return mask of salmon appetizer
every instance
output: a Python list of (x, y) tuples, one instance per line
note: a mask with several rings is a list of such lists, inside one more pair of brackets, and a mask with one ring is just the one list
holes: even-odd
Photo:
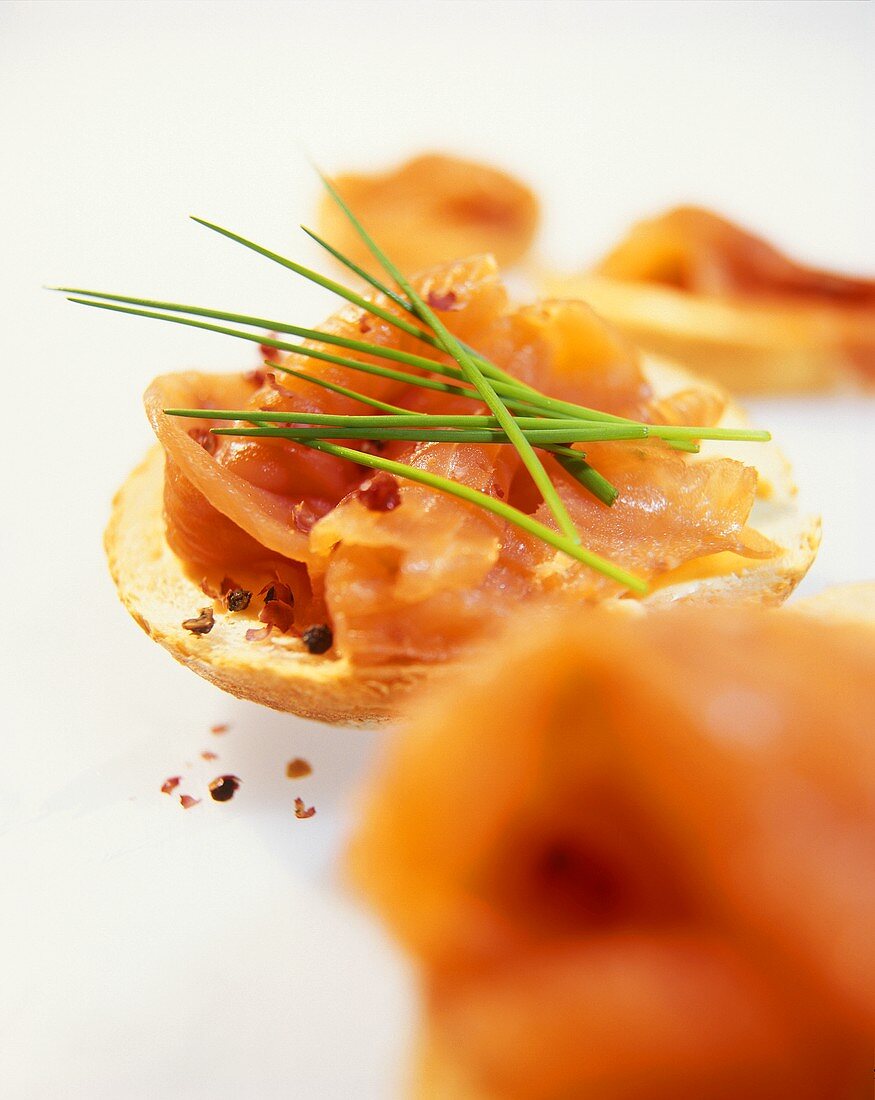
[(323, 177), (329, 196), (384, 274), (378, 278), (314, 233), (310, 235), (371, 288), (367, 296), (210, 222), (195, 221), (347, 300), (319, 329), (237, 313), (86, 290), (66, 290), (76, 303), (209, 330), (261, 345), (262, 364), (236, 376), (190, 372), (159, 377), (145, 394), (147, 411), (161, 447), (130, 477), (117, 498), (106, 538), (109, 562), (123, 601), (146, 630), (189, 667), (239, 695), (327, 721), (365, 721), (392, 716), (400, 700), (425, 680), (452, 674), (471, 643), (533, 600), (582, 606), (608, 602), (634, 610), (665, 601), (780, 603), (804, 575), (818, 549), (819, 521), (798, 512), (790, 470), (766, 431), (752, 428), (724, 391), (664, 361), (645, 355), (578, 300), (554, 299), (521, 306), (511, 303), (492, 255), (473, 256), (408, 277), (382, 250), (332, 183)]
[(418, 702), (373, 779), (350, 855), (351, 878), (420, 969), (424, 1009), (415, 1094), (431, 1100), (623, 1100), (852, 1099), (869, 1089), (875, 991), (875, 629), (785, 610), (688, 607), (631, 617), (607, 612), (533, 609), (470, 658), (468, 676)]
[(694, 207), (681, 207), (634, 226), (626, 239), (583, 276), (549, 276), (547, 292), (578, 295), (643, 347), (670, 357), (740, 392), (802, 391), (855, 383), (870, 387), (875, 381), (875, 281), (820, 271), (794, 261), (762, 239), (710, 211)]
[[(335, 179), (336, 187), (401, 268), (407, 271), (416, 271), (479, 253), (492, 253), (503, 269), (520, 261), (529, 251), (539, 223), (539, 207), (535, 195), (524, 184), (494, 167), (442, 154), (426, 154), (415, 157), (392, 171), (370, 175), (342, 174)], [(352, 260), (375, 272), (379, 267), (330, 196), (326, 195), (319, 209), (319, 230)]]
[[(256, 591), (278, 574), (295, 593), (295, 626), (330, 620), (337, 649), (360, 664), (451, 659), (476, 633), (483, 618), (501, 616), (524, 599), (544, 593), (587, 603), (625, 594), (621, 585), (479, 510), (426, 487), (374, 477), (360, 466), (280, 439), (222, 438), (206, 434), (221, 422), (180, 420), (162, 410), (183, 406), (261, 410), (276, 413), (366, 413), (354, 400), (270, 369), (250, 377), (185, 374), (159, 378), (145, 395), (149, 415), (165, 453), (164, 513), (168, 546), (196, 571), (249, 576)], [(611, 508), (598, 501), (545, 455), (558, 491), (590, 548), (651, 582), (698, 559), (726, 553), (750, 563), (779, 556), (782, 549), (748, 523), (757, 496), (758, 478), (755, 467), (726, 457), (693, 461), (657, 440), (592, 444), (586, 457), (620, 492)], [(614, 415), (716, 425), (725, 411), (725, 398), (709, 388), (688, 388), (657, 399), (637, 351), (579, 302), (551, 302), (513, 310), (492, 260), (480, 259), (437, 269), (419, 281), (422, 295), (443, 306), (451, 330), (518, 378), (564, 400), (582, 402)], [(490, 494), (550, 524), (551, 520), (515, 450), (497, 445), (392, 442), (380, 453)], [(368, 396), (419, 412), (470, 411), (470, 400), (381, 378), (351, 379), (349, 369), (301, 361), (299, 370), (365, 388)], [(328, 334), (361, 335), (364, 325), (370, 341), (411, 351), (412, 338), (349, 308), (338, 313), (322, 327)]]

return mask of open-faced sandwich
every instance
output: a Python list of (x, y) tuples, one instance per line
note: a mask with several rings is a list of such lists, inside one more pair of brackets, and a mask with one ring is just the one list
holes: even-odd
[(230, 376), (191, 372), (157, 378), (145, 399), (160, 444), (118, 493), (106, 539), (111, 568), (123, 601), (144, 628), (188, 666), (236, 695), (323, 720), (353, 722), (390, 716), (412, 686), (459, 671), (470, 642), (535, 598), (562, 604), (606, 603), (631, 610), (671, 601), (780, 603), (804, 574), (817, 550), (819, 522), (798, 512), (788, 467), (764, 432), (753, 431), (723, 391), (655, 358), (642, 356), (579, 301), (548, 301), (515, 308), (488, 256), (441, 266), (409, 281), (384, 257), (335, 193), (331, 193), (395, 284), (389, 288), (366, 274), (376, 292), (366, 298), (222, 229), (223, 234), (338, 292), (348, 304), (316, 331), (270, 319), (91, 292), (74, 295), (89, 304), (199, 326), (262, 343), (267, 361), (259, 370)]
[(547, 293), (579, 296), (643, 348), (671, 358), (740, 392), (787, 392), (820, 389), (854, 381), (870, 385), (875, 381), (875, 281), (822, 272), (791, 260), (768, 243), (719, 216), (701, 208), (681, 207), (634, 226), (627, 237), (589, 272), (570, 276), (552, 275), (545, 280)]
[(859, 608), (875, 609), (875, 584), (816, 598), (796, 610), (673, 608), (634, 618), (605, 611), (529, 611), (474, 654), (467, 674), (416, 702), (374, 775), (350, 856), (354, 881), (419, 968), (425, 1002), (415, 1095), (426, 1100), (554, 1100), (558, 1097), (622, 1100), (777, 1100), (851, 1100), (869, 1089), (875, 990), (875, 619), (864, 623)]

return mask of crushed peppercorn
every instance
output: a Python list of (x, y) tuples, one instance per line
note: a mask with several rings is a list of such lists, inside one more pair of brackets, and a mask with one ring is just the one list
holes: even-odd
[(203, 635), (209, 633), (212, 629), (214, 625), (214, 614), (211, 606), (200, 609), (198, 616), (190, 619), (185, 620), (182, 624), (183, 628), (197, 635)]
[(440, 294), (434, 291), (430, 291), (427, 297), (427, 303), (433, 309), (440, 311), (450, 311), (461, 308), (457, 303), (457, 296), (454, 291), (450, 290), (442, 294)]
[(390, 474), (381, 471), (361, 484), (356, 493), (357, 497), (369, 511), (384, 512), (392, 511), (402, 503), (397, 479)]
[(282, 633), (287, 633), (292, 627), (294, 620), (294, 610), (292, 604), (277, 600), (267, 601), (259, 614), (259, 619), (269, 627), (274, 627)]
[(302, 639), (308, 652), (315, 655), (322, 654), (330, 650), (333, 644), (333, 632), (327, 624), (318, 624), (308, 628), (303, 632)]
[(219, 444), (219, 438), (211, 433), (209, 428), (195, 427), (188, 430), (188, 435), (210, 455), (215, 454)]
[(293, 603), (294, 599), (291, 589), (288, 585), (278, 580), (267, 583), (259, 592), (258, 595), (263, 596), (265, 603), (275, 601)]
[(223, 802), (230, 800), (239, 787), (241, 782), (238, 777), (231, 775), (224, 775), (216, 778), (209, 783), (209, 789), (211, 797), (214, 801)]
[(303, 819), (309, 818), (315, 815), (316, 811), (314, 806), (306, 807), (304, 802), (300, 797), (294, 799), (294, 811), (296, 818)]
[(250, 603), (253, 594), (248, 590), (237, 587), (229, 590), (224, 597), (227, 609), (231, 612), (239, 612), (247, 609)]
[(178, 797), (183, 809), (189, 809), (198, 804), (201, 800), (187, 794), (183, 794)]
[(169, 778), (161, 785), (161, 792), (169, 795), (179, 784), (182, 778), (181, 776), (174, 776)]
[(294, 596), (289, 585), (278, 580), (266, 584), (259, 594), (264, 596), (264, 605), (259, 614), (259, 619), (269, 627), (274, 627), (282, 633), (287, 633), (292, 627), (294, 623)]
[(312, 773), (312, 767), (307, 760), (299, 757), (288, 762), (286, 766), (286, 777), (290, 779), (295, 779), (307, 776)]
[[(279, 349), (267, 344), (259, 344), (259, 350), (263, 358), (270, 362), (278, 362), (281, 356)], [(269, 338), (276, 339), (278, 334), (275, 332), (270, 332), (268, 335)]]

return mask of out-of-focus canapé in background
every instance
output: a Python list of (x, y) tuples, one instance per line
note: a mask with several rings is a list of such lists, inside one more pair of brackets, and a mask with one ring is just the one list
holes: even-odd
[(425, 1003), (417, 1094), (432, 1100), (553, 1100), (557, 1097), (639, 1100), (774, 1098), (852, 1100), (869, 1084), (875, 1007), (875, 746), (875, 631), (871, 625), (838, 620), (833, 599), (826, 619), (787, 610), (671, 610), (638, 617), (607, 612), (531, 614), (473, 658), (467, 682), (448, 687), (412, 712), (373, 783), (350, 859), (354, 880), (420, 967)]

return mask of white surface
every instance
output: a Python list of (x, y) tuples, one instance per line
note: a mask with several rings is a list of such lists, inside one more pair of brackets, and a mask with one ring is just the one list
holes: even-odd
[[(332, 304), (304, 284), (185, 221), (195, 211), (313, 261), (315, 255), (294, 227), (310, 217), (317, 190), (303, 148), (330, 169), (377, 166), (422, 148), (451, 149), (501, 163), (532, 181), (546, 204), (542, 254), (568, 266), (587, 260), (638, 214), (687, 198), (727, 211), (815, 262), (873, 272), (872, 5), (487, 3), (0, 4), (0, 172), (4, 317), (2, 362), (7, 396), (0, 477), (3, 483), (3, 748), (0, 853), (0, 1095), (10, 1098), (390, 1097), (398, 1093), (413, 1003), (406, 973), (375, 925), (338, 886), (338, 861), (356, 787), (383, 735), (334, 730), (271, 714), (229, 699), (178, 666), (139, 632), (117, 604), (99, 544), (112, 492), (150, 440), (137, 395), (155, 373), (195, 364), (224, 369), (254, 362), (247, 349), (217, 337), (77, 309), (39, 289), (42, 283), (73, 283), (319, 320)], [(825, 514), (826, 541), (807, 588), (873, 575), (872, 402), (836, 399), (758, 402), (754, 414), (785, 443), (811, 506)], [(187, 812), (157, 790), (166, 776), (184, 772), (196, 794), (211, 774), (239, 773), (244, 784), (231, 804), (204, 803)], [(291, 783), (282, 768), (296, 754), (312, 761), (314, 776)], [(295, 820), (290, 807), (297, 793), (318, 808), (312, 820)], [(233, 725), (223, 738), (207, 732), (219, 720)], [(198, 759), (203, 748), (221, 754), (214, 767)]]

